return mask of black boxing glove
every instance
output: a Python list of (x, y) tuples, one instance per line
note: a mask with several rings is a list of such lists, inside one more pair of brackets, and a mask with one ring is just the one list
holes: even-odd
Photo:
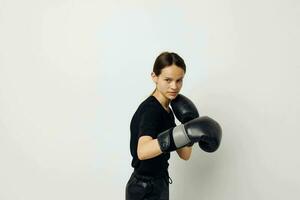
[(222, 131), (220, 125), (214, 120), (206, 116), (202, 117), (199, 117), (187, 122), (188, 123), (178, 125), (178, 126), (169, 129), (159, 134), (157, 138), (160, 148), (162, 152), (170, 152), (183, 147), (190, 143), (198, 142), (201, 149), (207, 152), (213, 152), (217, 150), (220, 144), (221, 139), (222, 135)]

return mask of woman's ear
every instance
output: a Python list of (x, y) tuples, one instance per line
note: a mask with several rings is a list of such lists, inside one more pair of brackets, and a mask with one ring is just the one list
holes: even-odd
[(157, 80), (158, 78), (154, 72), (151, 72), (151, 76), (154, 83), (157, 84)]

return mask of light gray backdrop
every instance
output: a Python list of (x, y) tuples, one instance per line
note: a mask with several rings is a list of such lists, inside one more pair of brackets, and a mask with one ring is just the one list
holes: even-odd
[(216, 153), (207, 154), (194, 145), (192, 157), (189, 161), (180, 160), (174, 153), (170, 161), (170, 173), (174, 183), (170, 186), (171, 200), (193, 199), (220, 200), (286, 199), (291, 200), (300, 198), (299, 116), (300, 112), (300, 64), (299, 60), (300, 42), (300, 2), (295, 0), (263, 0), (241, 1), (235, 0), (211, 1), (207, 0), (195, 1), (158, 0), (146, 1), (133, 0), (119, 1), (86, 0), (82, 1), (60, 0), (0, 0), (0, 200), (75, 200), (124, 199), (125, 185), (131, 173), (129, 146), (129, 122), (138, 104), (151, 93), (154, 87), (150, 75), (154, 60), (161, 51), (175, 51), (186, 60), (187, 71), (182, 92), (193, 100), (202, 115), (208, 115), (220, 122), (223, 128), (223, 138), (221, 147)]

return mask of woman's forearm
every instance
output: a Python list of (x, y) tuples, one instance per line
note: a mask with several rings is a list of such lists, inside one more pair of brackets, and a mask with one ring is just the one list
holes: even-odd
[(148, 136), (143, 136), (139, 139), (138, 143), (138, 147), (137, 151), (138, 157), (140, 160), (144, 160), (152, 158), (157, 156), (161, 154), (162, 152), (158, 143), (157, 139), (152, 139), (152, 137)]

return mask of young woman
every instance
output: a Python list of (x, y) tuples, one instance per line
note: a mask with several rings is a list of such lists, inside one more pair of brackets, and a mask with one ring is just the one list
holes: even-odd
[[(131, 165), (135, 169), (126, 185), (126, 200), (139, 200), (143, 199), (152, 200), (169, 200), (169, 183), (172, 183), (168, 173), (169, 160), (170, 156), (170, 151), (163, 152), (162, 143), (157, 138), (159, 134), (171, 128), (176, 126), (173, 113), (169, 106), (171, 100), (175, 99), (182, 87), (184, 77), (186, 70), (186, 66), (184, 61), (177, 53), (163, 52), (156, 58), (151, 76), (156, 87), (153, 93), (141, 103), (132, 118), (130, 126), (131, 135), (130, 142), (130, 149), (132, 157)], [(180, 158), (187, 161), (191, 156), (192, 150), (191, 146), (183, 146), (183, 147), (176, 149), (176, 151)]]

